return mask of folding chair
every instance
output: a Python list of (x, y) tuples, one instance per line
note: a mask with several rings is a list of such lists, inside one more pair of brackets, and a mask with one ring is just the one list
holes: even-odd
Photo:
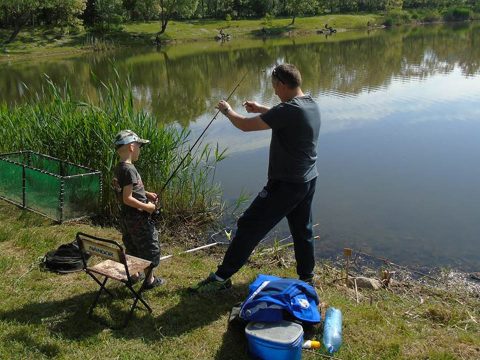
[[(134, 302), (126, 318), (122, 327), (127, 325), (139, 301), (146, 307), (149, 312), (153, 312), (151, 308), (141, 295), (147, 282), (148, 277), (153, 269), (151, 262), (146, 260), (125, 254), (123, 247), (115, 241), (100, 238), (83, 233), (77, 232), (76, 237), (81, 253), (84, 271), (93, 278), (93, 279), (100, 287), (93, 302), (90, 307), (88, 313), (89, 318), (93, 318), (93, 311), (98, 301), (103, 290), (113, 298), (112, 293), (104, 287), (109, 279), (120, 281), (130, 290), (134, 297)], [(137, 292), (133, 287), (133, 282), (130, 275), (147, 270), (145, 279)], [(96, 256), (106, 260), (92, 266), (87, 266), (87, 254), (94, 258)], [(105, 277), (102, 282), (98, 277), (98, 275)]]

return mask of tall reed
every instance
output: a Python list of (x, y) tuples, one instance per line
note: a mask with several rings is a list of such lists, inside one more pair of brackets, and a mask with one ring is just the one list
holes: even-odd
[(113, 169), (118, 159), (113, 145), (114, 134), (123, 129), (130, 129), (136, 132), (143, 138), (149, 139), (152, 143), (143, 147), (140, 158), (136, 165), (140, 172), (147, 189), (151, 191), (159, 191), (170, 174), (183, 156), (188, 155), (187, 160), (162, 195), (162, 204), (167, 221), (175, 221), (179, 218), (188, 219), (206, 219), (217, 216), (221, 207), (220, 190), (212, 181), (216, 164), (224, 158), (224, 152), (208, 144), (192, 154), (188, 156), (189, 132), (178, 127), (160, 125), (152, 115), (135, 107), (131, 84), (128, 79), (123, 82), (118, 75), (116, 81), (108, 84), (102, 83), (99, 92), (99, 100), (94, 104), (73, 99), (68, 82), (61, 86), (54, 84), (46, 75), (45, 84), (34, 100), (12, 107), (0, 103), (0, 152), (32, 150), (102, 171), (103, 183), (102, 205), (98, 212), (107, 220), (113, 220), (117, 217), (118, 206), (113, 192), (110, 187)]

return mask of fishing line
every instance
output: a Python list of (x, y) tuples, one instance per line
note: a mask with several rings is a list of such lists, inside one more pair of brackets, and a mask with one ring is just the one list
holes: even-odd
[[(218, 109), (214, 116), (207, 125), (191, 147), (189, 149), (187, 153), (181, 160), (175, 169), (165, 183), (161, 189), (159, 193), (163, 193), (165, 189), (170, 182), (174, 177), (187, 158), (191, 155), (192, 151), (206, 132), (210, 126), (217, 117), (220, 112), (220, 109)], [(246, 71), (243, 76), (233, 89), (225, 100), (228, 101), (238, 88), (241, 84), (247, 75)], [(151, 214), (151, 219), (156, 220), (160, 216), (160, 212), (159, 208), (155, 208), (157, 209)], [(158, 206), (158, 203), (155, 205)]]
[[(192, 151), (203, 136), (213, 122), (217, 117), (221, 110), (217, 110), (216, 114), (214, 116), (207, 125), (202, 132), (198, 137), (194, 143), (190, 148), (187, 153), (182, 159), (163, 186), (160, 191), (162, 193), (170, 182), (173, 179), (177, 172), (183, 164), (186, 159), (190, 156)], [(247, 72), (245, 72), (245, 73), (241, 79), (234, 88), (225, 100), (226, 101), (228, 101), (235, 92), (237, 89), (241, 84), (245, 78), (247, 74)]]

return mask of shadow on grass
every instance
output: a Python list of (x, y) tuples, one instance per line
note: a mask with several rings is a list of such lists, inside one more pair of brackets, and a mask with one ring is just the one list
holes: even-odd
[(59, 224), (54, 221), (41, 215), (26, 209), (24, 209), (20, 206), (3, 200), (0, 200), (0, 220), (5, 221), (11, 222), (17, 224), (22, 228), (51, 226)]
[[(108, 44), (110, 49), (115, 45), (137, 46), (154, 45), (155, 34), (137, 32), (128, 32), (124, 30), (113, 31), (103, 34), (98, 34), (90, 32), (81, 33), (63, 34), (55, 29), (24, 29), (11, 44), (5, 45), (10, 48), (35, 47), (43, 47), (54, 44), (59, 48), (66, 47), (72, 47), (87, 48), (92, 47), (93, 39), (97, 42)], [(3, 40), (9, 37), (10, 32), (6, 30), (0, 29), (0, 45)], [(164, 36), (161, 40), (169, 40)]]
[[(192, 294), (183, 288), (178, 293), (146, 292), (144, 297), (153, 308), (153, 316), (148, 313), (142, 305), (138, 306), (127, 327), (111, 331), (115, 337), (126, 339), (141, 339), (146, 342), (153, 342), (160, 341), (164, 337), (176, 337), (209, 324), (217, 320), (222, 316), (228, 314), (235, 303), (244, 298), (247, 292), (247, 284), (234, 287), (230, 290), (217, 294), (208, 295)], [(107, 295), (103, 294), (94, 312), (94, 319), (101, 318), (103, 323), (90, 319), (87, 314), (90, 305), (94, 298), (96, 291), (90, 291), (64, 300), (40, 302), (32, 302), (12, 310), (0, 310), (0, 321), (6, 323), (29, 325), (45, 327), (54, 333), (60, 333), (64, 337), (68, 339), (80, 340), (94, 336), (106, 329), (105, 321), (110, 325), (121, 325), (130, 308), (132, 301), (129, 291), (125, 288), (119, 286), (107, 288), (114, 293), (115, 298), (111, 299)], [(160, 314), (156, 313), (154, 298), (159, 296), (167, 304), (179, 296), (177, 303)], [(233, 344), (237, 347), (238, 336), (232, 337), (227, 333), (224, 338), (227, 344)], [(43, 349), (48, 353), (56, 349)], [(28, 344), (29, 339), (25, 339), (21, 341)], [(238, 353), (244, 352), (240, 347)]]
[(88, 32), (71, 38), (63, 43), (62, 46), (75, 47), (94, 47), (94, 43), (107, 44), (109, 49), (114, 48), (118, 45), (131, 46), (139, 46), (154, 45), (155, 34), (145, 33), (128, 32), (123, 30), (118, 30), (103, 34)]
[(248, 352), (248, 345), (247, 340), (245, 334), (245, 326), (241, 324), (233, 324), (228, 327), (227, 331), (223, 335), (221, 348), (217, 352), (215, 356), (215, 360), (235, 360), (250, 359)]
[(80, 339), (92, 336), (102, 331), (104, 327), (88, 318), (87, 314), (88, 308), (93, 300), (95, 292), (91, 291), (65, 300), (38, 302), (32, 302), (13, 310), (0, 310), (0, 321), (7, 323), (30, 325), (40, 325), (45, 327), (54, 332), (63, 334), (66, 338), (73, 339)]
[[(191, 293), (186, 289), (182, 289), (177, 293), (180, 297), (178, 302), (173, 306), (150, 321), (159, 329), (162, 336), (169, 337), (177, 337), (196, 329), (203, 327), (217, 320), (224, 315), (228, 315), (233, 305), (244, 298), (248, 291), (248, 284), (242, 284), (234, 286), (229, 290), (213, 294), (197, 294)], [(158, 334), (148, 340), (158, 340)], [(225, 330), (228, 324), (225, 321)], [(146, 338), (148, 339), (148, 334), (145, 334)]]
[(214, 19), (203, 19), (199, 20), (192, 20), (187, 22), (187, 23), (192, 24), (198, 26), (214, 24), (218, 25), (218, 29), (223, 28), (223, 29), (227, 29), (231, 27), (231, 25), (226, 23), (226, 21), (225, 20), (222, 24), (222, 20)]

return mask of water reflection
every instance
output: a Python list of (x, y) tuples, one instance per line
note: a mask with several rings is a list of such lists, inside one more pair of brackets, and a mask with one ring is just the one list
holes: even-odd
[[(317, 248), (319, 256), (334, 254), (343, 246), (351, 246), (405, 263), (452, 265), (467, 269), (480, 268), (480, 253), (478, 246), (480, 199), (479, 141), (480, 127), (480, 25), (472, 24), (466, 26), (433, 26), (373, 32), (369, 34), (337, 34), (342, 41), (320, 38), (243, 43), (238, 41), (222, 46), (213, 43), (198, 51), (191, 48), (205, 46), (200, 43), (158, 50), (136, 49), (66, 59), (0, 65), (0, 92), (2, 100), (12, 103), (23, 101), (42, 87), (42, 74), (47, 73), (56, 83), (68, 80), (77, 95), (95, 102), (101, 82), (115, 80), (117, 71), (122, 81), (128, 73), (137, 103), (156, 115), (160, 122), (189, 126), (194, 136), (200, 133), (214, 114), (214, 104), (231, 90), (244, 73), (248, 73), (245, 83), (237, 90), (231, 102), (238, 111), (246, 98), (272, 105), (278, 102), (271, 88), (269, 70), (274, 64), (285, 61), (294, 63), (301, 69), (304, 79), (304, 89), (319, 101), (322, 111), (322, 125), (319, 149), (319, 178), (315, 203), (315, 217), (319, 223), (321, 239)], [(229, 148), (230, 158), (221, 164), (217, 172), (228, 200), (237, 197), (242, 189), (255, 195), (266, 179), (269, 132), (244, 134), (232, 127), (225, 118), (219, 117), (209, 131), (206, 140)], [(286, 229), (284, 223), (277, 231)]]
[(265, 42), (257, 41), (246, 44), (244, 49), (241, 45), (221, 46), (213, 42), (200, 52), (190, 53), (189, 46), (167, 48), (158, 50), (134, 48), (116, 52), (98, 53), (68, 59), (42, 60), (17, 64), (0, 63), (0, 92), (2, 99), (10, 103), (22, 101), (22, 96), (29, 96), (23, 85), (27, 83), (30, 93), (40, 90), (43, 84), (42, 74), (47, 74), (54, 82), (61, 83), (68, 79), (74, 92), (85, 98), (95, 100), (100, 81), (114, 80), (116, 71), (123, 77), (129, 74), (138, 101), (155, 113), (162, 122), (178, 122), (185, 125), (206, 111), (218, 96), (224, 96), (244, 72), (248, 71), (248, 85), (238, 89), (237, 98), (242, 99), (257, 96), (264, 100), (271, 99), (270, 81), (264, 74), (273, 64), (284, 61), (295, 63), (301, 69), (304, 76), (304, 86), (315, 95), (322, 93), (340, 96), (351, 96), (387, 87), (398, 79), (424, 79), (435, 74), (451, 72), (456, 66), (464, 75), (472, 76), (478, 73), (480, 67), (479, 24), (466, 27), (433, 26), (371, 33), (352, 40), (334, 41), (316, 37), (305, 43), (288, 39), (279, 41), (284, 45), (278, 46), (275, 41)]

